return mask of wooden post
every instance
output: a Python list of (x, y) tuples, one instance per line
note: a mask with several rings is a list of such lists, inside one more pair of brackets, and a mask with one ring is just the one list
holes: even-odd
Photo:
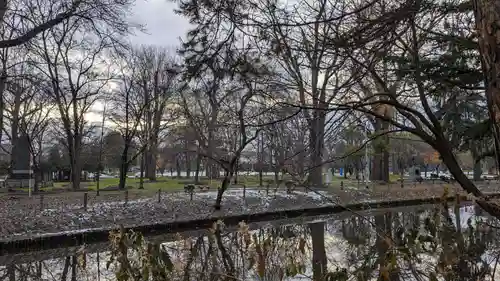
[(161, 201), (161, 189), (159, 189), (158, 192), (158, 203), (162, 202)]
[(44, 208), (44, 196), (42, 193), (40, 196), (40, 210), (43, 210)]
[(246, 197), (246, 186), (247, 185), (243, 184), (243, 199), (247, 198)]
[(127, 205), (129, 196), (128, 190), (125, 190), (125, 205)]
[(344, 190), (344, 186), (343, 181), (341, 181), (340, 186), (341, 190)]
[(193, 195), (194, 191), (190, 191), (190, 201), (194, 200), (193, 199)]
[(83, 204), (84, 206), (84, 210), (87, 211), (88, 195), (88, 194), (86, 191), (84, 194), (84, 200)]

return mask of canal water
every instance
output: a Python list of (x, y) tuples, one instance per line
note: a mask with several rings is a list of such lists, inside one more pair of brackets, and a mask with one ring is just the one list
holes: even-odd
[(117, 231), (110, 234), (110, 243), (83, 245), (79, 247), (38, 251), (0, 257), (0, 280), (72, 280), (145, 280), (208, 280), (315, 280), (319, 281), (354, 280), (500, 280), (497, 264), (500, 256), (498, 221), (484, 214), (476, 206), (428, 205), (358, 212), (348, 212), (327, 216), (307, 217), (291, 220), (280, 220), (248, 225), (242, 222), (237, 226), (225, 226), (221, 221), (209, 229), (182, 233), (143, 237), (138, 233)]

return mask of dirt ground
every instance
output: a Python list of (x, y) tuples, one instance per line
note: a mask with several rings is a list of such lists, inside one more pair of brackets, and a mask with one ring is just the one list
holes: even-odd
[[(87, 196), (87, 206), (95, 204), (107, 202), (119, 202), (158, 197), (159, 191), (147, 189), (143, 190), (135, 189), (129, 189), (125, 191), (100, 191), (99, 197), (94, 190), (86, 191), (65, 191), (35, 194), (29, 197), (27, 192), (14, 192), (10, 193), (5, 191), (0, 193), (0, 210), (8, 205), (19, 211), (23, 209), (30, 210), (53, 208), (58, 208), (67, 204), (78, 205), (83, 206)], [(369, 184), (368, 189), (363, 182), (359, 186), (354, 182), (349, 182), (342, 186), (336, 185), (328, 188), (316, 190), (324, 191), (333, 196), (339, 196), (349, 201), (351, 197), (356, 197), (360, 195), (369, 199), (374, 199), (429, 196), (439, 196), (443, 194), (446, 188), (449, 192), (465, 194), (465, 193), (458, 184), (451, 184), (439, 182), (434, 183), (430, 182), (424, 183), (405, 183), (402, 188), (401, 183), (382, 184)], [(483, 182), (476, 185), (485, 192), (495, 192), (500, 191), (500, 183), (492, 182)], [(171, 193), (177, 193), (180, 191), (170, 191), (160, 190), (160, 196), (167, 196)], [(296, 190), (301, 191), (311, 191), (310, 190), (297, 186)], [(253, 187), (248, 187), (248, 189), (259, 189), (265, 192), (265, 188)], [(202, 194), (208, 191), (195, 190), (195, 194)], [(274, 188), (270, 187), (269, 192), (271, 196), (274, 192)], [(283, 186), (279, 190), (286, 190)]]
[[(137, 190), (101, 192), (101, 196), (96, 196), (95, 192), (89, 192), (85, 201), (85, 192), (67, 192), (58, 194), (29, 196), (16, 194), (7, 194), (0, 197), (0, 236), (2, 240), (22, 237), (27, 238), (52, 233), (61, 233), (93, 229), (153, 223), (160, 223), (173, 221), (205, 218), (224, 215), (253, 213), (306, 208), (328, 205), (347, 205), (357, 203), (363, 203), (441, 197), (447, 189), (449, 195), (463, 193), (458, 185), (446, 184), (420, 184), (401, 187), (399, 184), (372, 186), (368, 188), (358, 188), (347, 185), (342, 189), (338, 187), (309, 190), (298, 188), (291, 194), (287, 194), (283, 188), (275, 194), (273, 189), (267, 194), (265, 190), (253, 188), (243, 189), (230, 189), (225, 193), (222, 210), (217, 212), (212, 208), (217, 190), (205, 191), (197, 191), (191, 196), (183, 192), (157, 193)], [(500, 185), (478, 185), (485, 193), (500, 193)]]

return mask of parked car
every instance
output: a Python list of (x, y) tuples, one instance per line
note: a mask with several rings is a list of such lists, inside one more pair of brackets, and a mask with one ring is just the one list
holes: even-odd
[[(99, 178), (102, 179), (112, 178), (116, 178), (119, 176), (115, 175), (103, 174), (99, 174)], [(97, 175), (98, 174), (90, 173), (88, 175), (89, 178), (94, 179)]]
[(498, 175), (486, 174), (481, 177), (485, 180), (494, 180), (498, 179)]
[[(142, 173), (138, 172), (136, 173), (132, 176), (129, 177), (133, 178), (140, 178), (141, 174)], [(157, 173), (156, 176), (158, 178), (162, 177), (164, 176), (159, 173)], [(147, 177), (146, 176), (146, 173), (144, 171), (143, 178)]]

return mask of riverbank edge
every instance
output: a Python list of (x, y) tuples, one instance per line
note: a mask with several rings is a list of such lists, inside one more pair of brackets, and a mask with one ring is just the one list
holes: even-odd
[[(248, 223), (277, 220), (277, 219), (294, 218), (305, 216), (313, 216), (329, 214), (333, 214), (345, 211), (358, 211), (370, 209), (386, 208), (427, 204), (435, 204), (443, 201), (443, 196), (438, 197), (417, 198), (385, 201), (384, 200), (349, 204), (344, 206), (338, 205), (326, 205), (315, 207), (310, 207), (254, 213), (241, 214), (228, 216), (217, 216), (209, 218), (190, 220), (181, 220), (163, 223), (131, 226), (123, 226), (125, 231), (131, 230), (143, 233), (146, 236), (150, 236), (168, 233), (178, 233), (182, 232), (209, 228), (216, 222), (220, 220), (226, 225), (236, 225), (242, 221)], [(41, 235), (29, 238), (23, 238), (0, 241), (0, 256), (11, 254), (15, 254), (37, 250), (71, 247), (88, 244), (107, 241), (109, 237), (109, 232), (118, 228), (113, 227), (109, 228), (101, 228), (57, 234), (45, 235)], [(494, 192), (486, 194), (489, 198), (500, 198), (500, 192)], [(455, 201), (458, 197), (455, 195), (446, 197), (446, 202)], [(466, 195), (459, 195), (460, 202), (469, 201)]]

